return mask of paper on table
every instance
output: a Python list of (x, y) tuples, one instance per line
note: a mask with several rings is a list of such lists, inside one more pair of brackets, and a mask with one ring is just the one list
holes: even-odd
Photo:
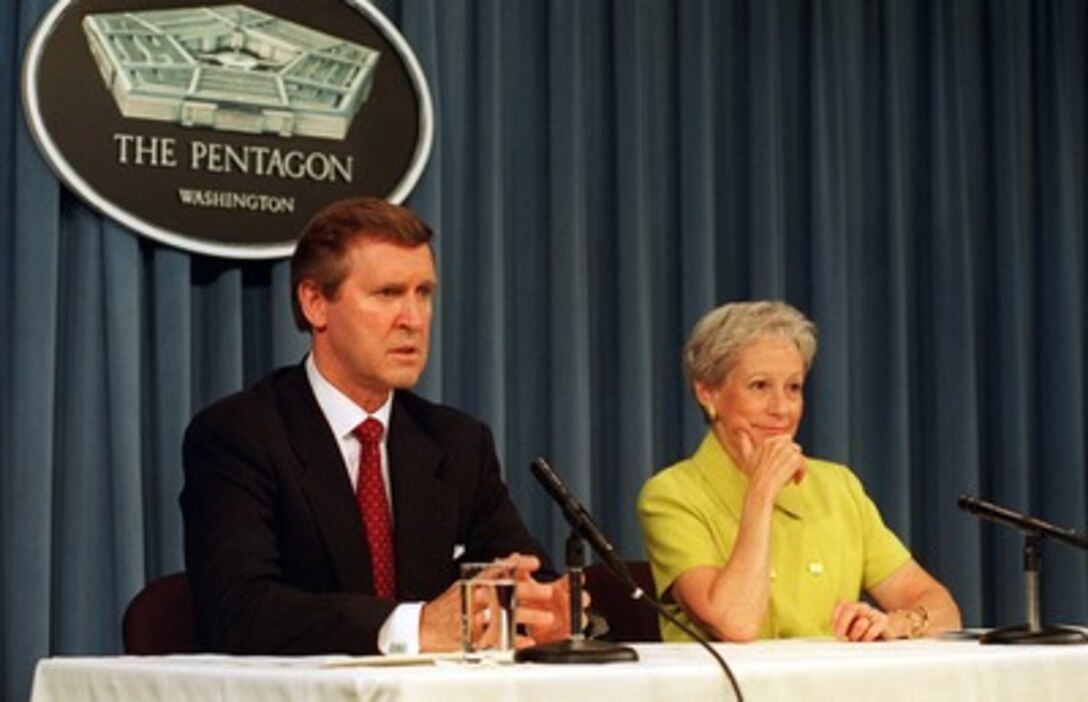
[(368, 667), (417, 666), (451, 662), (459, 662), (463, 661), (463, 655), (459, 651), (449, 653), (413, 654), (398, 654), (348, 657), (326, 661), (323, 667), (352, 667), (359, 666)]

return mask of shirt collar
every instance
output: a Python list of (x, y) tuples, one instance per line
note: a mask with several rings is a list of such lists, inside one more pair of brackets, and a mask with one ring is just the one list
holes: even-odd
[(304, 364), (307, 376), (320, 408), (337, 438), (342, 439), (353, 434), (354, 429), (368, 417), (373, 417), (379, 420), (386, 429), (387, 437), (392, 404), (393, 392), (390, 392), (385, 402), (374, 413), (368, 413), (356, 404), (322, 375), (316, 366), (312, 354), (308, 354)]
[[(742, 513), (744, 496), (747, 489), (748, 478), (724, 449), (712, 431), (708, 431), (701, 444), (692, 458), (705, 482), (713, 492), (739, 520)], [(803, 519), (806, 511), (805, 480), (800, 484), (790, 482), (779, 491), (775, 501), (775, 507), (797, 518)]]

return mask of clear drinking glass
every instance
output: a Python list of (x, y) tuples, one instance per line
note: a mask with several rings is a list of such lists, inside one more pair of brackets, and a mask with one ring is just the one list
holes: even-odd
[(461, 639), (463, 656), (469, 660), (486, 660), (499, 662), (512, 661), (515, 648), (516, 624), (515, 620), (516, 596), (515, 567), (511, 561), (498, 560), (490, 562), (463, 563), (460, 568), (461, 600)]

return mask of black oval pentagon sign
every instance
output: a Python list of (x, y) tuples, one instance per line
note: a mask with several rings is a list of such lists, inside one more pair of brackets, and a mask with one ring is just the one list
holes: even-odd
[(232, 258), (271, 258), (289, 255), (304, 224), (324, 204), (343, 197), (369, 195), (401, 203), (422, 174), (433, 140), (433, 108), (424, 75), (410, 47), (384, 15), (364, 0), (243, 0), (234, 3), (209, 0), (62, 0), (48, 12), (28, 46), (23, 70), (23, 101), (31, 131), (50, 165), (67, 185), (97, 209), (143, 235), (194, 252)]

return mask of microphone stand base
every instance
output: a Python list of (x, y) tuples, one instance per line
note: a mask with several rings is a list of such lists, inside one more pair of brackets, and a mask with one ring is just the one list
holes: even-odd
[(569, 639), (539, 645), (519, 650), (515, 654), (515, 662), (530, 662), (552, 664), (573, 664), (596, 663), (631, 662), (639, 660), (637, 653), (633, 648), (592, 639), (577, 640)]
[(1057, 626), (1047, 626), (1035, 631), (1030, 630), (1026, 624), (990, 630), (979, 637), (980, 644), (1040, 644), (1045, 645), (1088, 644), (1088, 633), (1077, 628)]

